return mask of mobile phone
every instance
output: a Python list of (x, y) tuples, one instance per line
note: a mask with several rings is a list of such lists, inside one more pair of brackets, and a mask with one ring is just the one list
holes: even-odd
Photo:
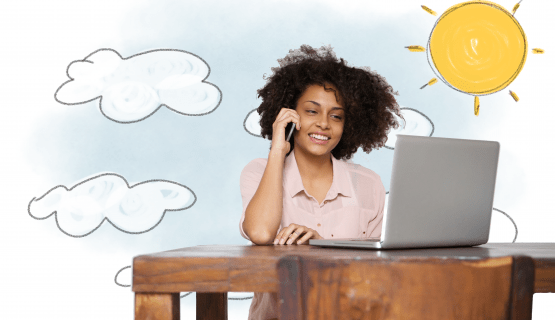
[(286, 132), (288, 132), (288, 137), (287, 135), (286, 141), (289, 141), (291, 136), (292, 136), (292, 134), (295, 129), (295, 124), (294, 122), (290, 122), (286, 127)]

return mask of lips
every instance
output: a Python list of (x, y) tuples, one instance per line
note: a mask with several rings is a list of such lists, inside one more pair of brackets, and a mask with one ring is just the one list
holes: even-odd
[(327, 144), (330, 138), (329, 137), (317, 134), (309, 134), (309, 137), (312, 142), (318, 144), (322, 145)]
[(312, 133), (308, 135), (310, 136), (310, 137), (318, 140), (325, 141), (330, 140), (330, 137), (326, 135), (316, 133)]

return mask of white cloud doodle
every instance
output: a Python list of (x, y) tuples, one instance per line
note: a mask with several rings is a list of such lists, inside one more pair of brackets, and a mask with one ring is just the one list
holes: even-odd
[(158, 180), (149, 180), (130, 186), (124, 178), (116, 174), (110, 173), (105, 173), (85, 179), (68, 189), (64, 186), (55, 187), (39, 198), (33, 198), (29, 204), (28, 211), (32, 218), (42, 220), (54, 215), (58, 226), (63, 233), (75, 237), (83, 237), (90, 234), (100, 227), (104, 220), (108, 220), (112, 225), (121, 231), (134, 234), (148, 232), (157, 226), (163, 218), (166, 211), (175, 211), (187, 209), (196, 202), (196, 196), (189, 188), (172, 181)]
[(71, 79), (60, 86), (55, 94), (55, 98), (58, 102), (69, 105), (86, 103), (101, 97), (99, 104), (102, 114), (113, 121), (121, 123), (130, 123), (144, 120), (158, 110), (161, 106), (165, 106), (171, 110), (184, 115), (193, 115), (197, 116), (207, 114), (215, 110), (221, 102), (222, 94), (218, 87), (211, 83), (204, 81), (210, 74), (210, 69), (207, 63), (198, 56), (184, 51), (171, 49), (149, 51), (123, 58), (113, 49), (99, 49), (83, 59), (72, 62), (67, 69), (67, 76)]
[(247, 115), (244, 121), (243, 125), (245, 130), (250, 134), (259, 137), (261, 137), (261, 127), (259, 123), (260, 121), (260, 116), (257, 111), (257, 109), (252, 109)]
[(400, 110), (402, 115), (405, 120), (404, 121), (396, 115), (394, 115), (399, 122), (400, 126), (396, 129), (391, 130), (388, 135), (388, 139), (385, 145), (386, 148), (393, 150), (397, 139), (397, 135), (400, 134), (422, 136), (432, 136), (434, 130), (434, 126), (432, 122), (426, 115), (415, 109), (402, 107)]
[(122, 268), (117, 272), (114, 278), (114, 282), (119, 286), (124, 287), (131, 287), (131, 280), (132, 278), (131, 267), (130, 265)]

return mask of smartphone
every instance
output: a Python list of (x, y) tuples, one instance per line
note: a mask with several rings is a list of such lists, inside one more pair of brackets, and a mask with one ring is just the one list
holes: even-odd
[(292, 134), (295, 129), (295, 124), (294, 122), (290, 122), (286, 127), (286, 132), (288, 132), (288, 134), (286, 140), (287, 141), (289, 141)]

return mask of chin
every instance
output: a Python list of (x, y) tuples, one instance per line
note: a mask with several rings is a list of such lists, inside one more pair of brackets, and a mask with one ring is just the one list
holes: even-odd
[(323, 156), (327, 154), (331, 154), (332, 150), (336, 147), (330, 149), (321, 147), (319, 146), (313, 145), (306, 148), (307, 147), (297, 146), (294, 148), (297, 150), (302, 150), (302, 152), (308, 153), (308, 154), (316, 156)]

